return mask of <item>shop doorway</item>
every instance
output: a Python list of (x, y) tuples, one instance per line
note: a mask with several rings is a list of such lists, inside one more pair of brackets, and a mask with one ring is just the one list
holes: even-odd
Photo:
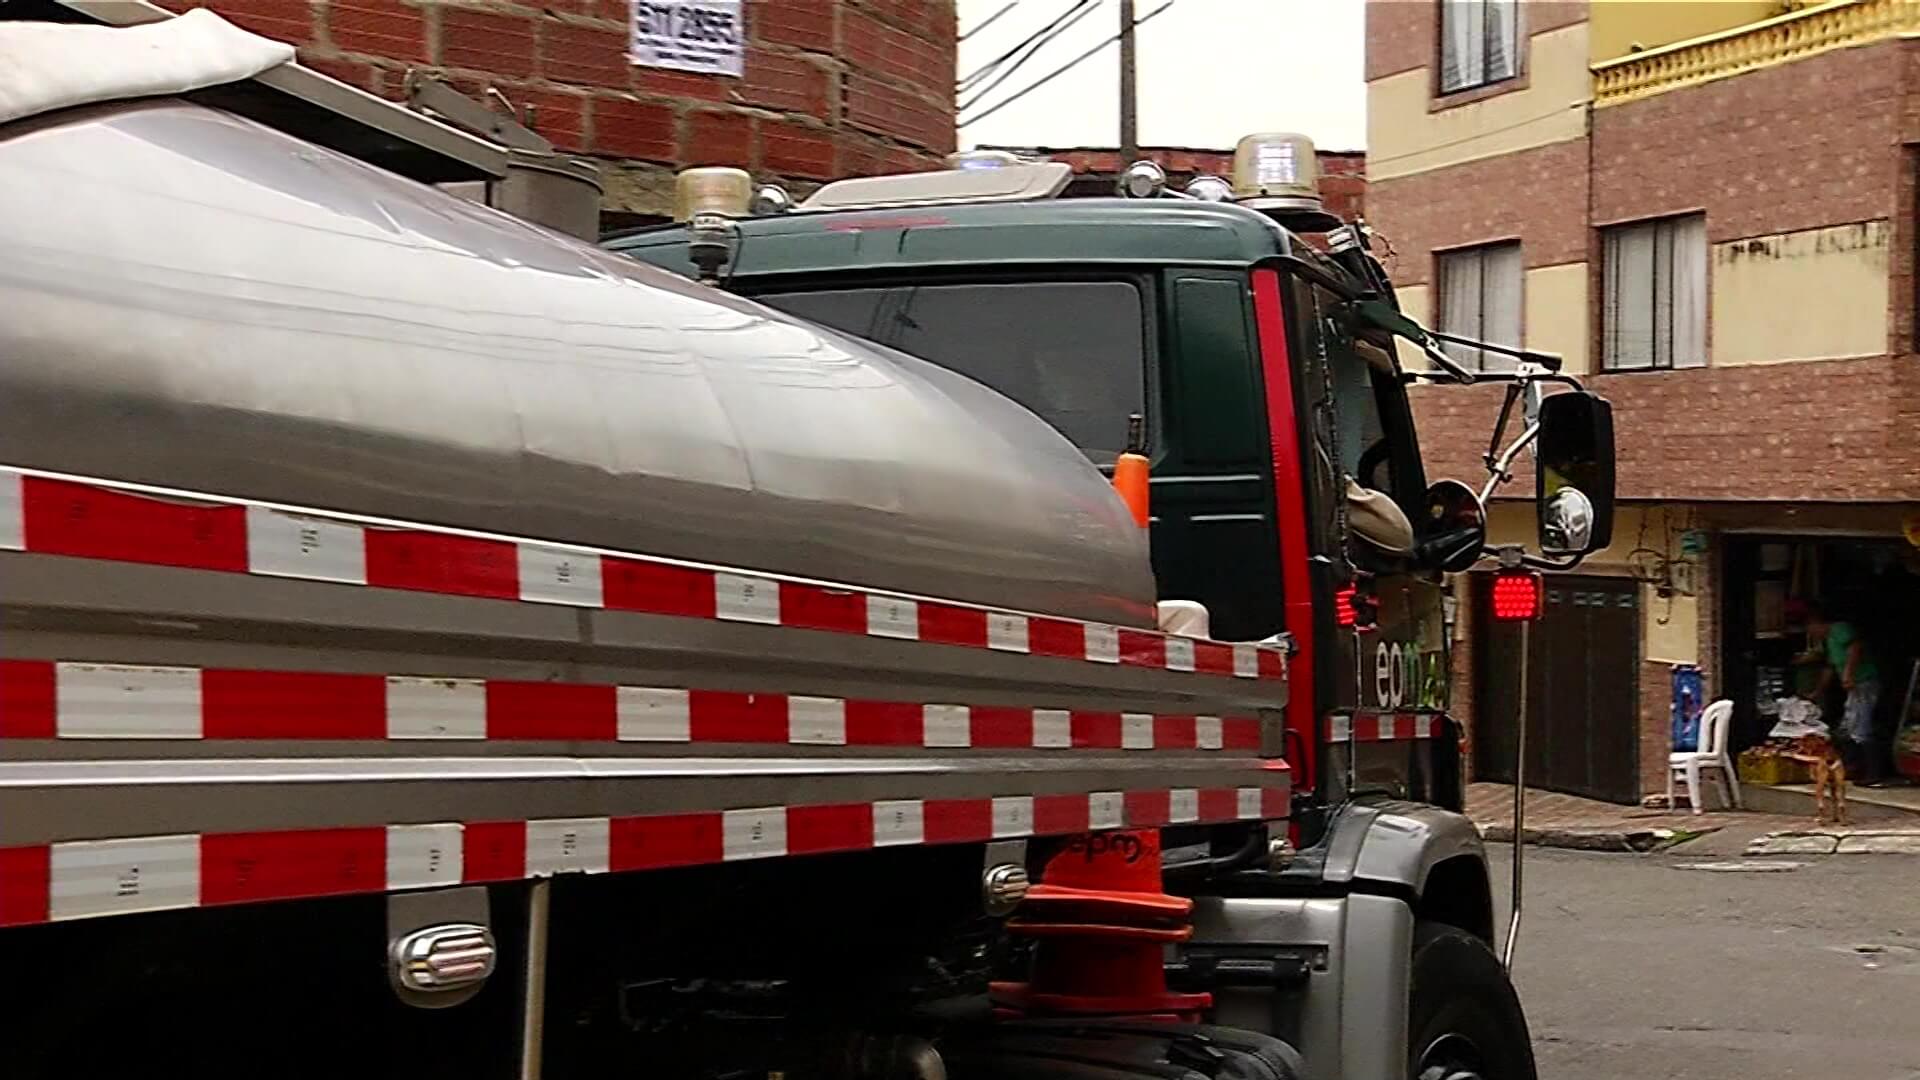
[[(1527, 769), (1527, 786), (1620, 803), (1633, 803), (1639, 800), (1639, 588), (1632, 579), (1557, 575), (1548, 577), (1543, 618), (1534, 626), (1530, 670)], [(1491, 577), (1475, 575), (1476, 626), (1481, 631), (1476, 649), (1474, 767), (1477, 778), (1506, 782), (1513, 780), (1519, 632), (1514, 624), (1493, 622), (1490, 609)]]
[[(1915, 665), (1920, 656), (1920, 552), (1901, 540), (1779, 536), (1736, 536), (1726, 539), (1722, 611), (1722, 679), (1714, 686), (1718, 695), (1730, 698), (1735, 706), (1732, 748), (1736, 752), (1764, 741), (1777, 718), (1777, 701), (1808, 688), (1819, 668), (1794, 662), (1806, 650), (1805, 606), (1810, 600), (1857, 628), (1879, 669), (1882, 691), (1875, 724), (1880, 747), (1889, 747), (1905, 700), (1916, 680)], [(1822, 705), (1829, 723), (1837, 721), (1843, 694), (1836, 685)], [(1881, 772), (1890, 771), (1890, 761), (1880, 761)]]

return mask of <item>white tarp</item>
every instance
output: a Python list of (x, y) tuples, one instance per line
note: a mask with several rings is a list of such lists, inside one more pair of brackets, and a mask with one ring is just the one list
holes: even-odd
[(294, 60), (295, 48), (242, 30), (207, 9), (194, 9), (176, 18), (124, 28), (31, 22), (0, 22), (0, 123), (68, 107), (121, 99), (169, 95), (246, 79)]

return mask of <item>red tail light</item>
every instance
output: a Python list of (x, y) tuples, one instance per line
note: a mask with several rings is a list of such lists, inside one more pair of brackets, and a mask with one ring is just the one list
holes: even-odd
[(1356, 589), (1349, 587), (1338, 591), (1335, 596), (1336, 606), (1336, 620), (1338, 625), (1342, 627), (1353, 627), (1357, 620), (1357, 611), (1354, 603), (1356, 595)]
[(1496, 621), (1529, 621), (1538, 619), (1542, 611), (1542, 577), (1537, 573), (1526, 571), (1501, 571), (1495, 575), (1492, 591), (1492, 614)]

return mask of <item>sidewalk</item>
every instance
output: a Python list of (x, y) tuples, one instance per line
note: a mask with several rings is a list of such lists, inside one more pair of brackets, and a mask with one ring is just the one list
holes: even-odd
[[(1524, 842), (1548, 846), (1607, 851), (1648, 851), (1663, 848), (1702, 834), (1735, 827), (1742, 836), (1758, 836), (1778, 831), (1806, 830), (1814, 826), (1811, 817), (1716, 809), (1699, 815), (1684, 810), (1677, 812), (1621, 805), (1531, 789), (1525, 801)], [(1489, 841), (1510, 842), (1513, 838), (1513, 790), (1508, 784), (1476, 783), (1469, 786), (1466, 811)]]

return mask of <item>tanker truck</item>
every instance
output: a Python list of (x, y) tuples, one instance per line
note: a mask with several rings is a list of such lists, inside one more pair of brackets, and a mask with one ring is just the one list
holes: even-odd
[[(1451, 729), (1431, 688), (1388, 673), (1393, 702), (1343, 700), (1333, 679), (1379, 641), (1439, 644), (1435, 582), (1482, 553), (1481, 497), (1459, 485), (1422, 488), (1390, 336), (1434, 346), (1348, 258), (1315, 254), (1247, 207), (1207, 206), (1178, 252), (1175, 235), (1076, 229), (1075, 205), (990, 198), (1018, 175), (943, 177), (974, 194), (921, 209), (806, 210), (761, 220), (701, 210), (699, 243), (661, 233), (661, 258), (726, 264), (702, 282), (448, 194), (488, 156), (463, 133), (298, 73), (287, 50), (198, 14), (133, 30), (0, 21), (0, 674), (0, 1060), (7, 1076), (899, 1078), (1532, 1077), (1526, 1022), (1498, 957), (1485, 854), (1464, 817)], [(1087, 281), (1184, 298), (1140, 363), (1189, 365), (1140, 412), (1156, 520), (1144, 530), (1103, 474), (1105, 423), (1038, 412), (932, 349), (780, 301), (754, 271), (802, 221), (835, 240), (828, 264), (921, 234), (901, 218), (991, 221), (1072, 240)], [(1547, 557), (1508, 552), (1512, 564), (1565, 564), (1604, 539), (1612, 453), (1604, 403), (1572, 387), (1538, 400), (1545, 367), (1528, 360), (1509, 400), (1527, 404), (1521, 443), (1538, 442)], [(1375, 428), (1350, 425), (1347, 395), (1370, 386)], [(1060, 308), (1090, 348), (1118, 338)], [(1088, 381), (1069, 354), (1038, 378)], [(990, 331), (1013, 307), (955, 331)]]

